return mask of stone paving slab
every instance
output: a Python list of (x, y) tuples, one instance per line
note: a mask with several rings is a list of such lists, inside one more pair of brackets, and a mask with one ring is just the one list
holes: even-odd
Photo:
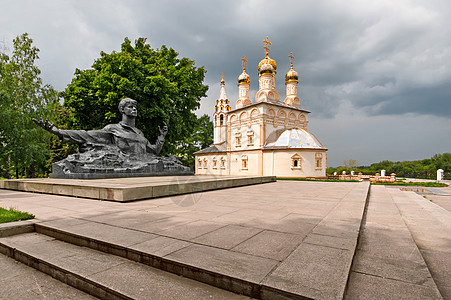
[(388, 299), (411, 300), (438, 299), (443, 299), (438, 295), (431, 295), (430, 287), (427, 287), (397, 280), (388, 280), (385, 278), (352, 272), (350, 276), (350, 281), (354, 282), (354, 286), (348, 292), (345, 299), (353, 300), (371, 299)]
[(438, 289), (425, 262), (402, 217), (394, 200), (386, 186), (372, 186), (365, 219), (352, 269), (346, 296), (347, 299), (442, 299)]
[[(35, 225), (42, 228), (46, 226), (81, 239), (85, 235), (91, 239), (87, 246), (109, 252), (107, 243), (118, 248), (117, 254), (185, 276), (265, 299), (307, 297), (319, 299), (343, 298), (354, 255), (364, 210), (368, 183), (279, 182), (262, 185), (241, 187), (127, 203), (102, 202), (77, 199), (78, 205), (74, 205), (75, 199), (61, 196), (43, 195), (19, 198), (13, 191), (0, 191), (0, 200), (24, 210), (28, 210), (44, 220), (49, 213), (65, 211), (65, 215), (59, 220), (48, 219)], [(382, 298), (390, 293), (390, 289), (404, 289), (406, 297), (420, 298), (426, 295), (433, 299), (438, 295), (430, 292), (433, 281), (421, 256), (430, 257), (429, 267), (436, 268), (434, 278), (443, 293), (449, 291), (448, 242), (447, 230), (451, 218), (442, 212), (429, 208), (432, 203), (413, 193), (390, 189), (391, 196), (387, 198), (386, 187), (372, 186), (372, 196), (378, 200), (372, 202), (365, 224), (377, 229), (361, 237), (366, 245), (364, 255), (357, 253), (355, 268), (350, 280), (358, 283), (348, 286), (346, 297), (352, 298)], [(417, 222), (417, 237), (403, 222)], [(416, 240), (433, 249), (415, 249)], [(425, 201), (427, 205), (420, 205), (414, 201)], [(102, 229), (97, 234), (95, 229), (98, 224)], [(2, 194), (12, 197), (2, 200)], [(393, 291), (392, 295), (400, 295), (399, 291)], [(368, 288), (368, 293), (363, 295), (364, 288)], [(114, 245), (116, 237), (119, 243)]]
[[(115, 211), (102, 215), (77, 216), (80, 223), (70, 219), (71, 226), (64, 226), (61, 220), (43, 222), (37, 225), (38, 231), (63, 239), (69, 237), (69, 241), (130, 258), (173, 272), (238, 292), (270, 299), (286, 293), (287, 297), (312, 296), (321, 298), (342, 297), (357, 240), (359, 226), (369, 187), (368, 183), (356, 184), (325, 184), (323, 190), (330, 189), (332, 200), (320, 200), (323, 205), (316, 205), (309, 192), (319, 184), (313, 183), (282, 182), (277, 184), (290, 191), (301, 189), (296, 193), (280, 194), (277, 188), (244, 187), (230, 190), (208, 192), (203, 195), (200, 201), (188, 207), (180, 207), (174, 199), (159, 199), (154, 206), (150, 200), (147, 207), (139, 205), (141, 210)], [(308, 208), (305, 214), (289, 213), (296, 203), (301, 207)], [(262, 194), (258, 196), (246, 197), (237, 205), (236, 195)], [(317, 272), (317, 266), (323, 265), (323, 272)], [(200, 218), (186, 218), (190, 213)], [(269, 213), (277, 207), (272, 218)], [(80, 241), (84, 236), (90, 241)], [(109, 251), (110, 246), (117, 247)]]
[(148, 177), (121, 178), (107, 179), (93, 179), (89, 180), (45, 178), (27, 179), (0, 180), (0, 189), (5, 189), (59, 195), (123, 202), (161, 197), (219, 189), (274, 182), (276, 180), (275, 176), (215, 176), (206, 175), (202, 176), (170, 176)]

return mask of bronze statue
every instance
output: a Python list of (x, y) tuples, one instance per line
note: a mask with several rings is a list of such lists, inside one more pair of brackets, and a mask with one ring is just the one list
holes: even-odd
[(63, 130), (59, 129), (47, 120), (32, 120), (38, 125), (53, 134), (57, 135), (63, 143), (79, 144), (79, 154), (75, 154), (53, 165), (51, 177), (72, 178), (95, 178), (164, 175), (178, 175), (191, 174), (188, 168), (183, 166), (175, 156), (163, 157), (158, 156), (164, 143), (168, 128), (164, 121), (162, 127), (158, 127), (160, 133), (154, 145), (150, 143), (139, 129), (134, 126), (137, 115), (137, 101), (129, 98), (124, 98), (119, 103), (118, 108), (122, 115), (122, 121), (117, 124), (110, 124), (99, 130)]

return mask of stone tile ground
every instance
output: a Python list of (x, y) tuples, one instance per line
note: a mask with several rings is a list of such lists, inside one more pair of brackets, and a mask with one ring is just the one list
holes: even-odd
[[(272, 183), (126, 203), (98, 201), (88, 199), (0, 190), (0, 206), (12, 207), (34, 213), (42, 225), (145, 252), (158, 257), (249, 282), (261, 286), (261, 297), (274, 298), (274, 290), (282, 290), (290, 294), (320, 299), (343, 298), (361, 226), (367, 186), (357, 183), (336, 183), (279, 181)], [(434, 204), (413, 193), (373, 186), (366, 219), (347, 292), (347, 298), (371, 299), (390, 298), (390, 291), (405, 290), (417, 297), (434, 295), (434, 282), (438, 285), (443, 297), (449, 298), (449, 279), (451, 260), (449, 255), (451, 230), (449, 224), (451, 217), (445, 213), (437, 211)], [(110, 277), (118, 279), (116, 269)], [(429, 269), (432, 278), (426, 276)], [(429, 234), (434, 231), (442, 234)]]

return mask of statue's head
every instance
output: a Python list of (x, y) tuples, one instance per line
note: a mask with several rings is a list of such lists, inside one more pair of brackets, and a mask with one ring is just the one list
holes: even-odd
[(127, 104), (132, 104), (136, 106), (137, 105), (137, 101), (133, 99), (129, 98), (124, 98), (119, 102), (118, 109), (119, 107), (119, 111), (122, 115), (124, 113), (124, 109)]

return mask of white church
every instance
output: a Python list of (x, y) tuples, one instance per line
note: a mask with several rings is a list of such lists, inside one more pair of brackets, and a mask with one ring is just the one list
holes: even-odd
[(272, 175), (280, 177), (308, 177), (319, 178), (326, 177), (327, 158), (326, 149), (315, 136), (308, 131), (308, 117), (309, 111), (302, 109), (300, 99), (297, 94), (299, 80), (298, 74), (293, 68), (293, 62), (294, 56), (290, 53), (291, 67), (285, 76), (286, 96), (282, 102), (279, 98), (279, 94), (275, 87), (275, 76), (277, 69), (276, 61), (269, 57), (269, 42), (268, 37), (264, 40), (266, 53), (265, 58), (258, 63), (259, 87), (254, 102), (249, 99), (250, 76), (246, 72), (246, 65), (247, 59), (243, 58), (243, 71), (238, 78), (239, 97), (232, 110), (225, 89), (225, 83), (222, 77), (219, 98), (216, 102), (213, 118), (214, 126), (214, 144), (195, 153), (196, 162), (195, 175)]

